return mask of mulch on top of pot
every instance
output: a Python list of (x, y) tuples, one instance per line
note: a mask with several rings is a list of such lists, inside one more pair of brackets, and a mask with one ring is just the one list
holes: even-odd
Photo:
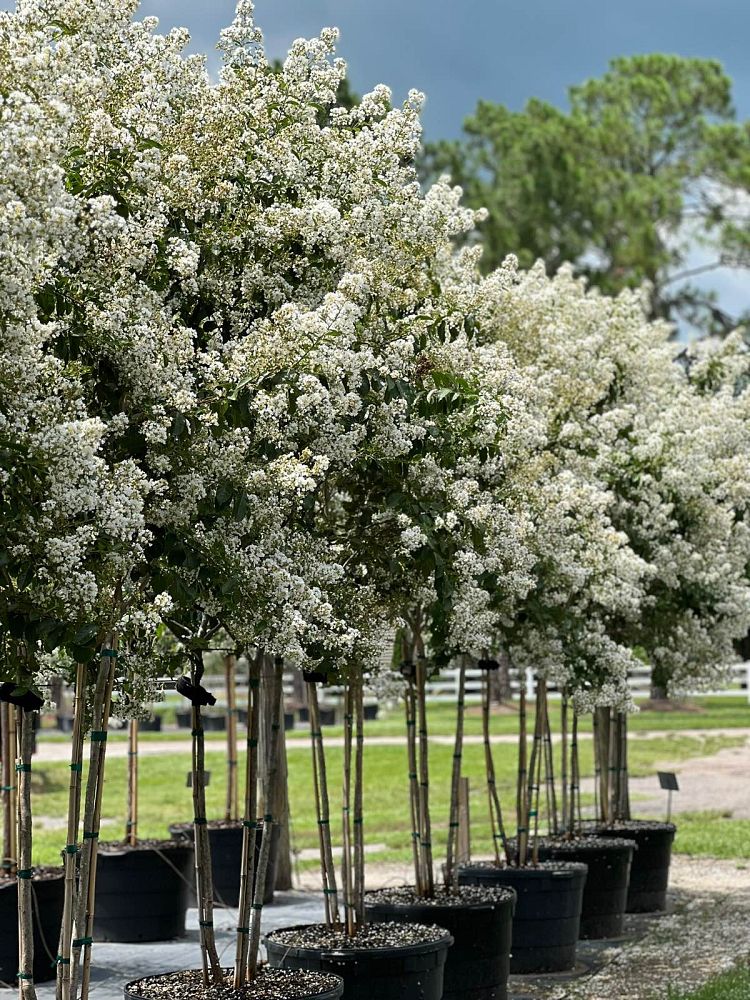
[(535, 865), (529, 860), (523, 868), (516, 865), (510, 865), (503, 863), (499, 865), (494, 861), (481, 860), (471, 862), (461, 866), (460, 872), (481, 869), (489, 871), (500, 871), (504, 870), (517, 871), (543, 871), (567, 869), (578, 871), (585, 866), (579, 862), (571, 862), (560, 860), (538, 861)]
[[(64, 878), (64, 874), (63, 867), (43, 866), (32, 868), (32, 881), (45, 881)], [(0, 870), (0, 886), (17, 885), (17, 878), (15, 874), (10, 874)]]
[[(242, 820), (211, 819), (206, 822), (209, 829), (234, 829), (242, 827)], [(178, 833), (183, 833), (187, 835), (192, 836), (194, 828), (194, 823), (190, 821), (174, 823), (169, 825), (169, 830)]]
[(590, 831), (581, 835), (577, 835), (571, 838), (564, 835), (544, 837), (539, 839), (538, 843), (540, 850), (553, 848), (557, 851), (563, 851), (568, 850), (572, 852), (589, 849), (594, 850), (610, 850), (626, 848), (638, 848), (632, 839), (613, 837), (600, 837)]
[(202, 970), (184, 970), (172, 973), (147, 977), (127, 984), (125, 988), (126, 996), (140, 997), (144, 1000), (292, 1000), (296, 998), (309, 998), (329, 993), (337, 988), (340, 980), (332, 974), (297, 970), (275, 969), (262, 965), (254, 982), (246, 984), (237, 991), (233, 986), (232, 973), (226, 969), (223, 983), (204, 986)]
[(368, 891), (364, 900), (369, 904), (382, 903), (409, 906), (420, 905), (440, 907), (463, 907), (475, 905), (497, 904), (515, 896), (514, 890), (499, 886), (460, 886), (455, 890), (448, 892), (441, 888), (437, 889), (434, 897), (420, 897), (413, 886), (397, 886)]
[(387, 949), (441, 942), (446, 938), (446, 931), (439, 926), (413, 923), (384, 922), (369, 924), (358, 930), (354, 937), (350, 938), (343, 930), (320, 924), (274, 930), (267, 935), (268, 939), (291, 948), (296, 948), (332, 951), (346, 951)]
[(103, 841), (99, 843), (98, 850), (104, 853), (113, 854), (133, 851), (172, 850), (184, 850), (185, 845), (175, 840), (139, 839), (134, 845), (128, 844), (123, 841)]

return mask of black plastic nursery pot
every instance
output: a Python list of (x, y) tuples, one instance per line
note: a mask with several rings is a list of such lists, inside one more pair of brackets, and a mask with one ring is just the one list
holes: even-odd
[(586, 864), (552, 861), (540, 863), (537, 867), (499, 867), (492, 864), (465, 865), (459, 872), (459, 883), (466, 885), (490, 885), (511, 887), (517, 892), (517, 900), (513, 923), (510, 974), (565, 971), (575, 966), (583, 893), (587, 871)]
[[(285, 970), (261, 967), (253, 984), (245, 986), (234, 994), (240, 1000), (265, 1000), (270, 996), (283, 1000), (287, 997), (294, 1000), (341, 1000), (344, 984), (340, 977), (330, 974), (296, 973)], [(129, 982), (124, 987), (124, 1000), (203, 1000), (208, 995), (215, 994), (215, 987), (204, 988), (201, 970), (183, 970), (176, 972), (148, 977)], [(231, 1000), (232, 991), (220, 994), (227, 1000)], [(224, 970), (227, 977), (231, 976), (231, 970)], [(288, 991), (284, 988), (294, 986)]]
[[(46, 982), (56, 978), (56, 959), (63, 910), (64, 878), (62, 869), (39, 869), (31, 880), (34, 900), (33, 944), (34, 948), (33, 973), (36, 982)], [(16, 878), (4, 876), (0, 878), (0, 979), (5, 983), (15, 984), (18, 970), (18, 899)]]
[(192, 728), (192, 712), (189, 710), (175, 710), (175, 718), (178, 728)]
[(472, 886), (462, 886), (455, 894), (447, 895), (439, 888), (433, 900), (420, 900), (412, 887), (374, 891), (367, 894), (365, 902), (368, 920), (376, 922), (387, 921), (434, 923), (446, 929), (454, 939), (445, 962), (443, 1000), (507, 1000), (507, 982), (509, 973), (513, 917), (516, 895), (512, 888)]
[(287, 731), (293, 730), (295, 726), (295, 721), (296, 721), (294, 712), (284, 712), (284, 730)]
[(379, 711), (379, 705), (375, 703), (375, 704), (364, 705), (363, 710), (363, 717), (365, 721), (373, 721), (377, 719)]
[(601, 939), (622, 936), (632, 861), (636, 846), (633, 840), (587, 836), (566, 840), (544, 840), (539, 843), (539, 860), (553, 860), (586, 863), (588, 871), (583, 893), (580, 930), (580, 939)]
[(201, 718), (202, 725), (205, 732), (226, 731), (226, 715), (212, 715), (204, 714)]
[(184, 935), (186, 911), (189, 905), (194, 877), (194, 855), (192, 844), (173, 840), (161, 842), (145, 841), (134, 846), (117, 843), (102, 843), (98, 850), (94, 934), (97, 940), (112, 942), (143, 942), (169, 940)]
[(675, 824), (644, 820), (633, 820), (615, 824), (610, 828), (596, 827), (596, 835), (604, 837), (623, 838), (634, 841), (637, 847), (633, 859), (626, 908), (626, 912), (633, 913), (658, 912), (665, 909), (672, 849), (676, 829)]
[[(264, 938), (270, 966), (333, 973), (343, 977), (345, 1000), (441, 1000), (443, 993), (443, 979), (446, 956), (453, 939), (449, 933), (440, 927), (412, 924), (370, 924), (359, 936), (347, 942), (341, 933), (336, 935), (324, 925), (299, 926), (273, 931)], [(372, 935), (381, 938), (402, 939), (402, 943), (366, 947), (360, 935)], [(291, 943), (300, 936), (305, 944)], [(313, 943), (319, 935), (320, 944)]]
[(154, 716), (145, 720), (139, 720), (139, 731), (146, 732), (160, 732), (162, 728), (162, 716)]
[[(235, 908), (239, 902), (241, 853), (242, 849), (243, 829), (241, 821), (209, 821), (207, 825), (211, 852), (214, 899), (217, 904)], [(263, 903), (268, 904), (273, 900), (280, 832), (280, 827), (274, 823), (272, 830), (271, 845)], [(192, 822), (169, 825), (170, 836), (175, 840), (193, 844), (194, 830)], [(256, 863), (259, 854), (262, 832), (260, 828), (256, 831)], [(193, 889), (189, 894), (189, 905), (195, 905), (195, 893)]]

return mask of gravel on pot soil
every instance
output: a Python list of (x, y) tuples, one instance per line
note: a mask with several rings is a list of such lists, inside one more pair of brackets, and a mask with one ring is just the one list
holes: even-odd
[(390, 887), (366, 892), (365, 902), (373, 904), (382, 903), (407, 906), (420, 905), (442, 907), (463, 907), (473, 905), (483, 905), (504, 902), (515, 895), (512, 889), (501, 886), (459, 886), (457, 890), (448, 893), (441, 887), (437, 889), (435, 897), (425, 898), (417, 895), (415, 887), (410, 886)]
[[(216, 819), (207, 821), (207, 825), (209, 829), (235, 829), (242, 826), (242, 820), (232, 820)], [(170, 824), (170, 829), (179, 832), (187, 832), (192, 833), (195, 825), (190, 821)]]
[(186, 846), (174, 840), (167, 840), (146, 839), (142, 840), (138, 840), (134, 846), (121, 841), (105, 841), (100, 843), (98, 850), (103, 853), (116, 854), (137, 850), (150, 851), (156, 850), (160, 851), (173, 850), (184, 850)]
[[(674, 831), (676, 828), (675, 824), (648, 819), (642, 820), (616, 821), (611, 826), (606, 828), (614, 830), (640, 831), (645, 828), (655, 830)], [(592, 832), (596, 829), (605, 829), (605, 824), (600, 823), (592, 824)]]
[[(32, 868), (32, 881), (45, 881), (63, 877), (64, 873), (62, 867), (44, 866)], [(17, 876), (4, 873), (0, 873), (0, 887), (15, 885), (17, 882)]]
[(413, 923), (384, 922), (370, 924), (358, 930), (354, 938), (349, 938), (344, 931), (329, 927), (323, 924), (277, 929), (266, 935), (268, 939), (292, 948), (307, 948), (324, 951), (347, 951), (387, 949), (439, 942), (445, 938), (447, 932), (438, 926)]
[(187, 970), (144, 978), (128, 984), (125, 989), (129, 994), (142, 997), (146, 1000), (288, 1000), (311, 997), (332, 991), (339, 982), (338, 978), (330, 974), (300, 970), (275, 969), (262, 965), (255, 981), (235, 990), (232, 984), (232, 970), (226, 970), (223, 983), (204, 986), (201, 970)]
[(590, 849), (595, 850), (606, 850), (626, 847), (638, 849), (632, 839), (612, 837), (600, 837), (593, 834), (585, 834), (581, 836), (576, 836), (571, 839), (563, 836), (542, 838), (538, 841), (540, 847), (574, 851)]
[(540, 861), (535, 865), (528, 861), (524, 867), (504, 864), (498, 865), (493, 861), (481, 861), (473, 862), (460, 866), (459, 872), (475, 869), (518, 871), (573, 870), (578, 870), (588, 867), (580, 862), (572, 862), (557, 860), (550, 860), (548, 861)]

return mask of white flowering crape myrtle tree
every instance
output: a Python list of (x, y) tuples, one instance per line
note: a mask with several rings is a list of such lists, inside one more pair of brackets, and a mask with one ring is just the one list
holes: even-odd
[[(565, 269), (549, 280), (540, 267), (523, 274), (510, 261), (487, 281), (494, 285), (498, 333), (546, 391), (551, 453), (564, 474), (551, 481), (560, 485), (572, 474), (601, 508), (601, 537), (581, 566), (580, 594), (558, 622), (526, 622), (510, 641), (516, 656), (538, 666), (572, 695), (576, 712), (600, 709), (600, 808), (605, 819), (628, 813), (624, 726), (630, 703), (625, 680), (635, 654), (648, 660), (656, 687), (676, 691), (715, 687), (732, 658), (732, 641), (746, 629), (749, 596), (745, 571), (748, 554), (744, 512), (747, 474), (735, 460), (738, 448), (745, 455), (744, 431), (728, 391), (701, 400), (676, 358), (679, 348), (670, 341), (667, 325), (646, 322), (639, 295), (627, 292), (612, 300), (589, 291)], [(585, 543), (586, 534), (568, 520), (571, 544)], [(619, 732), (609, 740), (609, 707), (613, 708)], [(605, 746), (618, 746), (618, 761), (608, 762)], [(540, 594), (543, 604), (555, 600), (555, 585)], [(576, 502), (576, 521), (583, 508)]]

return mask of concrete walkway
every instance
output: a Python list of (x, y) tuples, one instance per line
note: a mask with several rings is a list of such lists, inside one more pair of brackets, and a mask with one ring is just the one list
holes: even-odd
[[(691, 737), (721, 736), (750, 738), (750, 728), (655, 730), (630, 732), (628, 739), (638, 741), (682, 736)], [(190, 740), (187, 734), (182, 738), (151, 740), (142, 737), (139, 744), (139, 756), (149, 756), (180, 753), (190, 754)], [(45, 740), (43, 735), (39, 737), (35, 759), (41, 762), (70, 761), (70, 743), (64, 740)], [(367, 746), (405, 746), (405, 738), (400, 736), (367, 736)], [(128, 740), (110, 740), (107, 746), (107, 757), (126, 757), (128, 752)], [(310, 751), (310, 739), (306, 736), (296, 736), (286, 740), (287, 751), (304, 750)], [(499, 745), (515, 745), (519, 738), (513, 734), (498, 734), (491, 737), (491, 743)], [(429, 738), (430, 744), (437, 746), (454, 746), (454, 736), (435, 735)], [(206, 751), (224, 752), (226, 743), (221, 740), (211, 739), (206, 741)], [(482, 745), (482, 736), (472, 734), (464, 737), (464, 745)], [(325, 738), (326, 747), (344, 747), (343, 737)], [(591, 740), (592, 733), (579, 733), (579, 740)], [(243, 751), (245, 747), (245, 737), (237, 742), (238, 750)], [(558, 743), (558, 734), (553, 734), (553, 742)]]

